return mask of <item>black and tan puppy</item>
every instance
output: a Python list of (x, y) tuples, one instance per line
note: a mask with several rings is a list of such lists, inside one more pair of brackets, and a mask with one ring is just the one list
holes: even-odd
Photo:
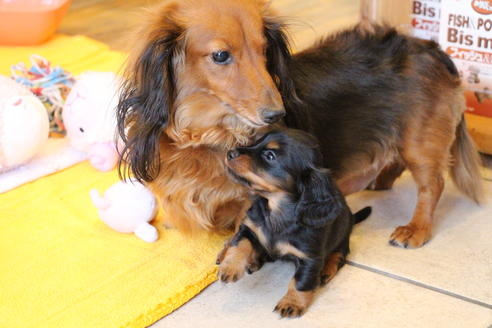
[(311, 302), (315, 290), (319, 285), (328, 282), (342, 265), (349, 251), (349, 238), (353, 224), (365, 219), (371, 212), (368, 206), (353, 216), (343, 196), (332, 180), (328, 171), (322, 168), (322, 160), (317, 141), (310, 134), (297, 130), (288, 130), (275, 130), (265, 135), (254, 146), (237, 148), (228, 153), (226, 164), (231, 175), (253, 192), (255, 199), (237, 233), (226, 247), (220, 259), (219, 278), (225, 282), (232, 282), (240, 278), (246, 271), (250, 273), (259, 269), (264, 262), (279, 259), (294, 261), (296, 265), (296, 272), (286, 295), (280, 301), (274, 309), (283, 317), (294, 317), (302, 315)]

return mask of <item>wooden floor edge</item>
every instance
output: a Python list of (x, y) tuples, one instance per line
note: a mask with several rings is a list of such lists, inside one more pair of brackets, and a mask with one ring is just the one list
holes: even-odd
[(492, 155), (492, 118), (468, 113), (465, 113), (465, 119), (467, 123), (467, 127), (469, 132), (473, 139), (477, 147), (480, 152)]

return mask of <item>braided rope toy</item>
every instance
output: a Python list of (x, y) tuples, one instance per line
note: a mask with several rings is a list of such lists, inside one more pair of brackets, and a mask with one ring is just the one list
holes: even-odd
[(75, 80), (71, 74), (60, 67), (61, 66), (52, 67), (50, 62), (46, 59), (38, 55), (33, 54), (30, 58), (32, 67), (28, 70), (23, 62), (11, 66), (11, 70), (12, 78), (17, 82), (29, 88), (41, 101), (45, 106), (49, 115), (50, 125), (50, 136), (63, 136), (66, 132), (62, 119), (62, 110), (67, 96), (73, 85)]

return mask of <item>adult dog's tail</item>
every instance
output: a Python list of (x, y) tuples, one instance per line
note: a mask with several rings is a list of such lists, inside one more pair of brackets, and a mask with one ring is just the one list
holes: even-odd
[(371, 213), (372, 212), (372, 208), (368, 206), (360, 210), (354, 214), (354, 223), (356, 224), (361, 222), (367, 218)]
[(480, 173), (480, 157), (467, 131), (464, 117), (462, 117), (461, 121), (456, 129), (456, 138), (451, 149), (451, 153), (453, 158), (450, 169), (451, 176), (458, 189), (478, 203), (480, 203), (483, 193), (482, 179)]

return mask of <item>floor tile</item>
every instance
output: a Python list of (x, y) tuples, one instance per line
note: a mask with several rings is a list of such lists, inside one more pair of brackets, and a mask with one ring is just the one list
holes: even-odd
[(349, 0), (338, 0), (334, 1), (318, 0), (277, 0), (272, 2), (273, 9), (287, 26), (287, 30), (292, 42), (292, 46), (295, 51), (299, 51), (311, 45), (317, 40), (325, 36), (344, 28), (350, 27), (356, 24), (359, 19), (359, 6), (357, 1)]
[(492, 182), (486, 181), (486, 203), (478, 206), (458, 192), (449, 179), (446, 183), (446, 188), (436, 210), (433, 237), (424, 247), (417, 249), (403, 249), (388, 245), (388, 238), (395, 227), (409, 222), (416, 202), (416, 186), (407, 172), (395, 185), (392, 191), (365, 191), (348, 197), (349, 204), (354, 211), (370, 204), (373, 208), (373, 213), (368, 219), (355, 227), (352, 235), (351, 244), (352, 251), (351, 261), (394, 274), (492, 305)]
[(307, 313), (301, 319), (279, 319), (278, 315), (271, 312), (277, 301), (282, 297), (293, 274), (293, 267), (286, 263), (268, 264), (255, 274), (246, 276), (237, 283), (228, 285), (216, 282), (184, 306), (155, 324), (151, 328), (178, 327), (199, 327), (208, 328), (233, 327), (237, 328), (270, 327), (299, 327), (306, 328), (317, 327), (358, 328), (385, 327), (438, 328), (468, 327), (485, 328), (492, 323), (492, 310), (451, 297), (348, 265), (343, 268), (327, 287), (323, 288)]

